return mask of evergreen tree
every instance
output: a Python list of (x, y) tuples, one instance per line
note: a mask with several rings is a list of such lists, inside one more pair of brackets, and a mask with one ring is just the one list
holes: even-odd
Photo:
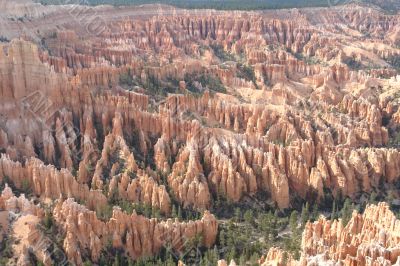
[(313, 220), (317, 220), (318, 219), (318, 215), (319, 211), (318, 208), (318, 204), (314, 204), (313, 206), (312, 217)]
[(176, 264), (173, 259), (171, 254), (170, 253), (167, 262), (166, 260), (166, 265), (169, 266), (175, 266)]
[(259, 218), (260, 222), (260, 227), (261, 229), (265, 234), (268, 240), (269, 239), (271, 238), (269, 237), (274, 235), (274, 233), (273, 233), (275, 226), (275, 218), (271, 212), (270, 210), (267, 214), (261, 214)]
[(103, 252), (100, 256), (98, 263), (100, 266), (106, 265), (110, 263), (106, 261), (108, 260), (106, 259), (105, 256)]
[(161, 214), (159, 209), (157, 208), (155, 208), (155, 210), (154, 217), (157, 218), (161, 218)]
[(226, 256), (227, 263), (228, 262), (229, 262), (233, 259), (235, 259), (236, 255), (236, 251), (235, 247), (231, 247), (228, 252)]
[(213, 265), (216, 265), (219, 259), (218, 249), (216, 245), (214, 245), (214, 248), (212, 252), (213, 262), (212, 260)]
[(336, 219), (336, 213), (337, 211), (336, 202), (337, 201), (333, 200), (332, 209), (331, 217), (331, 221), (334, 221), (332, 220)]
[(234, 230), (234, 225), (232, 220), (230, 220), (228, 224), (227, 239), (227, 244), (229, 248), (233, 248), (235, 245), (235, 240), (237, 236), (235, 235)]
[(394, 194), (392, 190), (390, 190), (387, 195), (385, 200), (391, 207), (393, 202), (393, 201), (395, 198)]
[(247, 210), (244, 214), (244, 220), (247, 222), (245, 223), (252, 224), (254, 222), (253, 213), (251, 209)]
[(349, 221), (350, 221), (352, 213), (353, 208), (354, 209), (349, 198), (347, 198), (344, 203), (344, 205), (341, 211), (342, 218), (342, 222), (343, 226), (346, 226)]
[(177, 218), (177, 213), (175, 205), (173, 205), (172, 208), (171, 214), (172, 218)]
[(377, 195), (375, 191), (374, 191), (370, 194), (369, 203), (374, 204), (377, 202)]
[(199, 265), (202, 266), (208, 266), (208, 262), (206, 257), (204, 256), (203, 255), (200, 259)]
[(278, 233), (278, 216), (279, 218), (277, 210), (275, 210), (275, 214), (272, 216), (271, 227), (271, 231), (273, 239), (273, 240), (277, 237)]
[(256, 252), (252, 254), (250, 258), (251, 265), (259, 265), (258, 262), (259, 257), (260, 259), (260, 255)]
[(144, 216), (149, 217), (151, 217), (152, 211), (152, 209), (150, 205), (146, 204), (144, 206)]
[(242, 254), (239, 259), (239, 265), (246, 265), (246, 258), (244, 254)]
[(177, 215), (180, 221), (181, 219), (182, 221), (182, 212), (180, 204), (178, 207), (178, 211)]
[(226, 239), (225, 230), (221, 230), (219, 236), (219, 243), (221, 247), (225, 247), (226, 243)]
[(305, 205), (303, 205), (301, 216), (301, 221), (303, 227), (309, 219), (309, 205), (307, 201)]
[(235, 222), (237, 222), (237, 223), (241, 221), (241, 210), (239, 208), (235, 208), (234, 214), (235, 218)]
[(288, 261), (288, 255), (286, 251), (285, 251), (283, 255), (282, 262), (283, 265), (286, 265)]
[(298, 217), (298, 213), (295, 209), (294, 212), (293, 210), (290, 216), (289, 223), (290, 228), (293, 233), (297, 231)]
[(45, 229), (50, 229), (52, 227), (53, 223), (53, 217), (51, 212), (50, 211), (46, 211), (45, 214), (44, 221), (43, 219), (44, 226), (47, 228)]
[(341, 206), (341, 205), (343, 202), (343, 194), (341, 189), (338, 189), (338, 190), (336, 194), (336, 200), (338, 207), (339, 210)]
[(121, 260), (120, 255), (118, 252), (115, 256), (114, 261), (112, 265), (113, 266), (120, 266), (121, 264)]

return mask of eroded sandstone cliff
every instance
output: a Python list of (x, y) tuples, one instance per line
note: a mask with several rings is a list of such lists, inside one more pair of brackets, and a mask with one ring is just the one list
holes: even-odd
[(285, 252), (278, 248), (271, 248), (266, 256), (263, 256), (260, 261), (261, 265), (334, 265), (338, 264), (347, 265), (398, 265), (400, 262), (399, 235), (399, 228), (400, 222), (390, 210), (387, 203), (378, 203), (380, 204), (367, 206), (363, 214), (358, 213), (354, 211), (350, 220), (346, 226), (343, 226), (342, 219), (331, 221), (322, 216), (316, 222), (308, 222), (302, 236), (302, 255), (299, 261), (296, 261), (286, 254), (286, 259), (284, 255)]
[[(160, 13), (150, 6), (118, 8), (110, 7), (76, 7), (75, 20), (68, 17), (71, 6), (48, 6), (20, 1), (1, 5), (6, 16), (0, 18), (0, 25), (7, 25), (4, 36), (13, 40), (0, 43), (0, 180), (21, 191), (26, 190), (41, 203), (58, 202), (50, 208), (65, 239), (62, 247), (73, 262), (79, 265), (86, 259), (97, 261), (109, 242), (133, 259), (157, 254), (170, 241), (178, 252), (185, 239), (201, 235), (204, 247), (211, 247), (216, 240), (217, 222), (210, 212), (218, 198), (237, 204), (264, 196), (270, 204), (282, 210), (294, 206), (298, 199), (318, 203), (330, 198), (348, 197), (354, 200), (385, 188), (395, 188), (400, 179), (399, 128), (400, 119), (399, 96), (399, 16), (363, 6), (353, 5), (329, 8), (250, 12), (205, 11), (175, 10), (168, 6)], [(384, 205), (369, 207), (363, 216), (356, 213), (347, 227), (341, 229), (339, 223), (321, 219), (314, 224), (307, 225), (303, 240), (304, 256), (301, 263), (322, 259), (362, 265), (394, 264), (397, 255), (395, 231), (383, 225), (394, 219)], [(163, 216), (158, 221), (115, 207), (111, 219), (101, 220), (98, 212), (113, 205), (150, 208)], [(0, 203), (3, 209), (41, 209), (22, 196), (12, 197), (7, 187)], [(183, 222), (169, 219), (175, 209), (204, 213), (202, 220)], [(104, 21), (95, 33), (79, 16), (81, 10), (99, 15)], [(272, 248), (263, 260), (282, 265), (283, 252)], [(44, 252), (35, 255), (46, 264), (52, 263)], [(37, 223), (42, 217), (37, 211), (31, 214)], [(289, 256), (288, 264), (296, 262)]]

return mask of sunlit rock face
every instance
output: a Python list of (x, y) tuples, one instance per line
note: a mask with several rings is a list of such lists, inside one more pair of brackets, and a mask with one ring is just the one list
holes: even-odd
[(173, 249), (180, 250), (184, 248), (184, 241), (200, 235), (204, 241), (200, 244), (206, 247), (211, 247), (215, 241), (217, 232), (217, 221), (213, 215), (206, 211), (200, 220), (185, 222), (170, 219), (161, 222), (156, 219), (148, 219), (135, 213), (128, 215), (118, 208), (113, 210), (112, 216), (110, 220), (103, 222), (96, 217), (96, 213), (87, 209), (83, 206), (76, 203), (71, 198), (63, 202), (58, 202), (54, 210), (54, 215), (57, 222), (64, 228), (66, 235), (63, 246), (68, 257), (71, 261), (77, 264), (82, 264), (81, 249), (88, 248), (90, 251), (91, 260), (98, 261), (101, 252), (110, 240), (114, 248), (122, 248), (127, 255), (134, 258), (156, 255), (160, 250), (168, 244), (171, 244)]
[[(389, 205), (385, 203), (380, 203), (377, 205), (369, 205), (362, 215), (354, 211), (352, 217), (347, 225), (343, 227), (340, 220), (331, 222), (323, 218), (313, 223), (308, 223), (303, 234), (302, 244), (306, 257), (306, 261), (318, 261), (318, 254), (325, 254), (320, 259), (325, 260), (340, 261), (349, 265), (355, 264), (360, 265), (393, 265), (399, 262), (399, 240), (398, 235), (400, 222), (389, 209)], [(317, 239), (321, 239), (320, 243)]]
[[(342, 7), (251, 12), (238, 11), (186, 10), (161, 5), (162, 11), (150, 5), (126, 8), (69, 6), (44, 6), (26, 1), (3, 1), (0, 22), (5, 28), (0, 49), (0, 179), (19, 190), (29, 189), (30, 195), (16, 197), (6, 188), (0, 206), (3, 210), (21, 209), (36, 217), (43, 217), (44, 207), (31, 202), (30, 196), (41, 203), (52, 203), (50, 210), (61, 229), (64, 249), (71, 260), (80, 266), (86, 257), (96, 261), (109, 242), (133, 259), (154, 255), (172, 238), (180, 242), (195, 236), (202, 236), (202, 246), (212, 247), (216, 239), (218, 224), (211, 212), (217, 199), (238, 203), (263, 196), (263, 200), (282, 210), (293, 206), (298, 199), (318, 203), (329, 197), (348, 197), (355, 200), (376, 190), (393, 188), (400, 178), (400, 154), (398, 149), (400, 114), (399, 103), (400, 17), (375, 8), (355, 5)], [(394, 222), (386, 205), (369, 206), (364, 215), (355, 214), (347, 227), (341, 228), (340, 223), (321, 220), (307, 225), (303, 237), (303, 264), (318, 265), (318, 260), (342, 262), (348, 265), (387, 265), (396, 263), (397, 246)], [(152, 208), (163, 217), (156, 219), (114, 208), (110, 219), (99, 219), (99, 210), (123, 203)], [(205, 214), (196, 220), (187, 222), (166, 219), (173, 211), (173, 206)], [(278, 249), (271, 249), (264, 259), (279, 264), (284, 254)], [(37, 256), (48, 265), (52, 263), (45, 252), (40, 251)], [(93, 25), (96, 17), (101, 18), (100, 24)]]
[[(345, 265), (398, 265), (400, 262), (399, 235), (398, 237), (400, 222), (390, 210), (387, 203), (380, 203), (377, 205), (368, 205), (363, 214), (358, 213), (354, 211), (352, 217), (346, 226), (343, 226), (341, 219), (337, 220), (331, 221), (322, 216), (317, 221), (307, 223), (302, 238), (302, 255), (299, 261), (293, 260), (291, 256), (286, 259), (287, 265), (337, 265), (337, 263)], [(273, 248), (269, 250), (268, 254), (260, 259), (260, 265), (284, 265), (284, 251), (278, 248)]]

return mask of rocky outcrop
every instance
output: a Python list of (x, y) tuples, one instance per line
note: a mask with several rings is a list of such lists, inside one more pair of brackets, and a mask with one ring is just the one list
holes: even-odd
[(270, 248), (267, 254), (267, 255), (261, 257), (260, 261), (259, 259), (259, 264), (262, 266), (296, 266), (297, 262), (294, 260), (290, 254), (284, 253), (287, 251), (284, 251), (279, 248), (278, 248), (272, 247), (274, 248)]
[[(323, 200), (326, 191), (351, 198), (380, 189), (380, 183), (392, 187), (400, 178), (400, 155), (395, 143), (400, 119), (398, 95), (399, 78), (395, 77), (399, 51), (397, 47), (399, 16), (385, 14), (373, 8), (350, 5), (346, 7), (235, 13), (209, 10), (193, 11), (163, 7), (165, 14), (158, 13), (149, 6), (114, 8), (110, 6), (87, 7), (87, 12), (96, 11), (104, 21), (101, 31), (94, 33), (79, 19), (72, 20), (64, 10), (70, 6), (48, 7), (18, 2), (1, 4), (6, 15), (0, 18), (6, 36), (18, 36), (24, 28), (23, 38), (0, 44), (0, 178), (20, 189), (29, 188), (40, 202), (60, 199), (55, 214), (65, 233), (64, 248), (75, 263), (80, 264), (88, 249), (95, 262), (108, 240), (134, 258), (156, 254), (166, 241), (202, 234), (204, 245), (211, 246), (215, 239), (215, 219), (207, 212), (202, 221), (183, 223), (148, 219), (134, 214), (130, 216), (117, 209), (109, 221), (100, 221), (94, 213), (113, 202), (143, 204), (168, 215), (175, 200), (185, 209), (207, 210), (213, 207), (213, 199), (222, 196), (235, 203), (263, 191), (281, 209), (288, 208), (296, 197), (315, 202)], [(334, 257), (324, 256), (326, 260), (347, 260), (350, 264), (362, 257), (375, 259), (375, 254), (391, 262), (392, 246), (359, 248), (358, 238), (347, 241), (356, 232), (352, 229), (328, 249)], [(263, 261), (281, 265), (284, 253), (273, 248)], [(311, 260), (317, 260), (323, 246), (308, 237)], [(22, 197), (10, 200), (11, 208), (34, 208)], [(15, 15), (27, 13), (27, 18), (15, 19)], [(124, 14), (137, 14), (138, 10), (146, 11), (139, 17)], [(76, 204), (66, 198), (73, 198), (86, 206)], [(48, 27), (50, 20), (55, 24), (54, 30)], [(320, 230), (309, 225), (308, 232)], [(166, 238), (156, 240), (157, 234)], [(33, 33), (41, 38), (32, 38)]]
[(20, 195), (19, 197), (15, 196), (12, 190), (8, 185), (7, 183), (6, 183), (0, 197), (0, 206), (2, 210), (11, 211), (16, 213), (29, 214), (40, 217), (43, 217), (44, 213), (43, 210), (33, 203), (33, 200), (30, 200), (26, 198), (24, 194)]
[[(104, 145), (100, 158), (97, 162), (95, 167), (94, 174), (92, 180), (92, 187), (101, 189), (106, 182), (114, 176), (118, 174), (123, 173), (136, 172), (138, 169), (135, 159), (133, 155), (130, 151), (123, 138), (120, 134), (122, 134), (122, 132), (114, 134), (110, 134), (105, 138)], [(115, 133), (117, 131), (123, 129), (115, 129)]]
[[(0, 94), (3, 100), (20, 99), (27, 96), (36, 91), (41, 91), (44, 93), (51, 91), (52, 95), (61, 94), (59, 90), (65, 86), (62, 83), (64, 77), (56, 75), (48, 66), (41, 64), (38, 53), (38, 47), (32, 43), (20, 40), (13, 40), (9, 45), (5, 44), (1, 44), (0, 59), (0, 71), (2, 78), (0, 85)], [(44, 89), (43, 84), (47, 84)]]
[[(139, 203), (143, 203), (158, 209), (164, 214), (170, 214), (171, 208), (171, 201), (169, 195), (166, 190), (165, 186), (159, 184), (150, 176), (142, 171), (139, 171), (133, 179), (128, 173), (124, 173), (119, 176), (115, 176), (112, 178), (108, 187), (109, 197), (113, 196), (121, 199), (125, 199), (130, 202)], [(116, 195), (112, 194), (117, 191)]]
[(13, 242), (13, 256), (18, 265), (30, 265), (29, 256), (33, 253), (37, 258), (37, 259), (47, 266), (54, 264), (54, 262), (48, 249), (52, 242), (48, 237), (44, 235), (39, 224), (40, 220), (45, 216), (45, 212), (39, 205), (34, 203), (33, 199), (29, 200), (23, 194), (18, 197), (14, 195), (13, 190), (6, 184), (0, 196), (0, 212), (6, 213), (6, 225), (2, 224), (4, 230), (10, 229), (6, 232), (8, 236)]
[(211, 247), (215, 241), (217, 233), (217, 222), (213, 215), (206, 211), (201, 220), (186, 222), (180, 222), (176, 220), (159, 221), (156, 219), (149, 219), (134, 213), (131, 216), (123, 212), (118, 208), (114, 208), (112, 216), (110, 220), (103, 222), (97, 218), (95, 212), (90, 211), (83, 206), (76, 203), (71, 199), (58, 202), (54, 211), (54, 216), (56, 220), (62, 227), (65, 233), (64, 248), (69, 259), (78, 265), (82, 265), (82, 252), (87, 248), (90, 252), (90, 258), (96, 262), (99, 258), (101, 250), (105, 248), (106, 244), (111, 241), (113, 247), (122, 249), (126, 255), (134, 259), (153, 255), (158, 253), (162, 247), (169, 245), (177, 252), (182, 252), (184, 247), (185, 242), (199, 235), (203, 238), (202, 246)]
[(183, 203), (183, 207), (193, 206), (198, 209), (207, 209), (210, 205), (211, 198), (206, 178), (203, 172), (202, 166), (200, 162), (199, 148), (193, 140), (188, 142), (178, 156), (177, 162), (174, 163), (171, 174), (168, 177), (168, 183), (172, 190), (177, 200)]
[(400, 261), (400, 254), (398, 232), (400, 223), (393, 213), (390, 211), (387, 203), (380, 203), (377, 205), (368, 205), (363, 215), (354, 211), (352, 217), (346, 226), (343, 226), (341, 219), (337, 220), (331, 221), (322, 216), (316, 222), (308, 222), (303, 233), (301, 246), (302, 250), (302, 255), (299, 261), (294, 260), (289, 254), (284, 255), (285, 251), (278, 248), (271, 248), (266, 255), (262, 257), (259, 261), (261, 265), (290, 265), (294, 266), (333, 265), (337, 264), (362, 266), (367, 265), (397, 265)]
[[(324, 70), (306, 65), (286, 51), (271, 51), (263, 53), (248, 52), (258, 64), (284, 65), (290, 61), (284, 75), (287, 80), (301, 80), (300, 76), (314, 76), (325, 73), (324, 87), (317, 88), (326, 93), (332, 88), (340, 92), (328, 101), (317, 103), (313, 101), (313, 92), (309, 101), (299, 100), (304, 96), (277, 86), (273, 88), (272, 95), (278, 94), (290, 107), (285, 110), (260, 104), (248, 104), (210, 95), (208, 91), (198, 98), (188, 95), (170, 95), (160, 104), (158, 112), (148, 112), (149, 97), (142, 94), (120, 90), (94, 91), (93, 86), (114, 86), (120, 73), (133, 75), (144, 72), (134, 67), (121, 66), (120, 72), (104, 78), (100, 72), (98, 76), (82, 79), (82, 73), (91, 69), (87, 66), (79, 68), (74, 76), (64, 85), (59, 84), (69, 72), (51, 74), (50, 90), (44, 90), (56, 109), (61, 108), (49, 122), (54, 131), (41, 127), (37, 130), (33, 123), (22, 122), (21, 118), (10, 120), (1, 134), (0, 142), (11, 159), (22, 161), (30, 157), (37, 157), (48, 163), (77, 172), (77, 180), (80, 185), (87, 185), (95, 189), (103, 188), (115, 176), (113, 183), (119, 183), (123, 173), (131, 172), (135, 173), (141, 168), (146, 168), (136, 162), (138, 158), (153, 154), (154, 164), (161, 173), (166, 176), (175, 196), (185, 207), (193, 206), (202, 210), (211, 206), (212, 194), (220, 193), (235, 201), (241, 200), (244, 195), (253, 195), (259, 191), (267, 191), (281, 209), (289, 206), (291, 192), (305, 199), (311, 190), (322, 199), (324, 189), (332, 190), (334, 195), (339, 192), (351, 197), (362, 191), (367, 192), (378, 186), (381, 176), (385, 177), (383, 181), (392, 183), (399, 179), (398, 154), (397, 150), (376, 149), (388, 143), (388, 130), (383, 123), (397, 108), (389, 99), (375, 96), (358, 98), (344, 93), (343, 89), (333, 88), (353, 80), (346, 66), (336, 65)], [(7, 46), (8, 55), (4, 55), (9, 65), (19, 68), (18, 60), (28, 60), (45, 75), (52, 72), (45, 57), (40, 58), (34, 46), (24, 41), (16, 41)], [(32, 69), (21, 69), (16, 72), (18, 76), (26, 79), (29, 84), (8, 83), (3, 85), (10, 99), (18, 98), (45, 81), (27, 77)], [(167, 211), (166, 196), (157, 176), (143, 174), (142, 176), (152, 176), (151, 191), (158, 191), (150, 201), (148, 191), (145, 202)], [(73, 35), (61, 33), (57, 38), (80, 43)], [(293, 26), (277, 23), (276, 28), (288, 30)], [(9, 133), (19, 124), (16, 136)], [(9, 88), (19, 91), (17, 97)], [(81, 53), (88, 52), (87, 48), (81, 47)], [(23, 131), (28, 128), (28, 135), (23, 137)], [(135, 156), (130, 149), (135, 146)], [(140, 195), (135, 200), (145, 200)], [(157, 78), (163, 80), (164, 76), (160, 74)], [(128, 189), (123, 185), (121, 191)]]
[(341, 220), (332, 222), (322, 217), (317, 221), (313, 223), (308, 223), (303, 234), (302, 247), (304, 254), (300, 265), (316, 265), (320, 262), (324, 261), (329, 262), (340, 262), (346, 265), (393, 265), (400, 262), (399, 259), (400, 254), (398, 234), (400, 224), (385, 202), (377, 205), (368, 205), (363, 215), (353, 211), (352, 218), (346, 226), (343, 226)]
[(107, 200), (100, 190), (92, 190), (86, 185), (78, 183), (75, 178), (68, 170), (64, 169), (60, 171), (52, 166), (43, 164), (40, 160), (32, 158), (24, 164), (12, 161), (7, 156), (2, 155), (0, 159), (0, 176), (1, 180), (8, 179), (18, 188), (23, 189), (30, 188), (36, 196), (53, 199), (73, 197), (78, 200), (85, 201), (89, 208), (93, 209), (106, 205)]

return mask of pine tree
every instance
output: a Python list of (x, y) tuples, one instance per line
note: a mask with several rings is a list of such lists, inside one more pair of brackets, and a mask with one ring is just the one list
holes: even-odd
[(226, 237), (224, 229), (223, 231), (222, 229), (219, 235), (219, 244), (221, 247), (225, 247), (226, 243)]
[(253, 213), (251, 209), (247, 210), (244, 214), (244, 219), (248, 224), (252, 224), (254, 220), (253, 215)]
[(259, 260), (260, 256), (257, 252), (255, 252), (251, 255), (250, 259), (251, 265), (259, 265), (258, 262), (258, 258)]
[(392, 205), (393, 201), (395, 198), (395, 197), (392, 190), (390, 190), (390, 192), (389, 190), (386, 198), (385, 200), (391, 207)]
[(178, 211), (177, 215), (180, 221), (181, 219), (182, 221), (182, 212), (180, 204), (178, 207)]
[(246, 256), (245, 258), (244, 254), (242, 254), (239, 259), (239, 265), (246, 265)]
[(235, 208), (235, 209), (234, 213), (235, 219), (236, 222), (240, 222), (241, 220), (241, 210), (239, 208)]
[(285, 251), (283, 255), (282, 262), (283, 265), (286, 265), (288, 261), (288, 255), (286, 251)]
[(318, 204), (314, 204), (313, 207), (312, 216), (313, 220), (317, 220), (318, 219), (318, 215), (319, 211), (318, 208)]
[(296, 210), (292, 211), (292, 212), (290, 216), (289, 223), (291, 231), (294, 233), (297, 231), (298, 218), (298, 214)]
[(371, 204), (375, 204), (377, 200), (377, 195), (375, 191), (373, 191), (370, 196), (369, 201)]
[(110, 263), (108, 262), (107, 261), (105, 257), (103, 252), (100, 256), (98, 263), (98, 264), (102, 266), (103, 265), (107, 265)]
[(210, 263), (207, 256), (208, 254), (207, 252), (202, 259), (201, 264), (201, 265), (206, 266), (210, 265)]
[(112, 266), (120, 266), (121, 265), (120, 260), (121, 262), (120, 255), (121, 254), (117, 253), (114, 259), (114, 264), (113, 262)]
[(172, 206), (171, 216), (174, 218), (178, 217), (177, 216), (177, 213), (175, 205)]
[(213, 262), (212, 260), (213, 265), (216, 265), (219, 259), (218, 249), (216, 245), (214, 245), (214, 248), (212, 252), (213, 256), (212, 254), (213, 258)]
[(161, 218), (160, 210), (158, 208), (154, 208), (156, 209), (155, 212), (154, 217), (157, 218)]
[(309, 205), (307, 201), (305, 205), (304, 204), (302, 209), (301, 218), (302, 226), (304, 226), (309, 219)]
[(270, 210), (267, 214), (261, 214), (259, 217), (261, 230), (264, 232), (268, 240), (269, 239), (270, 239), (271, 234), (273, 234), (273, 229), (274, 217)]
[(169, 266), (175, 266), (176, 264), (173, 259), (171, 254), (170, 253), (167, 262), (166, 260), (166, 265)]
[(337, 210), (335, 209), (337, 209), (336, 205), (336, 201), (334, 200), (333, 199), (332, 212), (331, 216), (331, 220), (332, 222), (335, 218), (336, 220), (336, 214)]
[(343, 201), (343, 194), (341, 189), (338, 189), (337, 193), (336, 194), (336, 198), (338, 205), (338, 209), (341, 207), (339, 207), (340, 205)]
[(236, 236), (234, 234), (234, 229), (233, 231), (234, 226), (232, 220), (230, 220), (228, 224), (227, 239), (227, 246), (230, 248), (234, 248), (235, 246), (235, 242)]
[(45, 229), (49, 229), (51, 228), (53, 224), (53, 220), (52, 213), (50, 211), (46, 211), (45, 214), (44, 221), (43, 219), (44, 226), (47, 228)]
[(274, 240), (277, 237), (278, 233), (278, 219), (279, 217), (278, 212), (276, 209), (275, 212), (273, 216), (272, 215), (271, 228), (271, 232)]
[(144, 215), (147, 217), (151, 217), (152, 211), (152, 209), (150, 205), (146, 204), (144, 206)]
[(226, 258), (227, 262), (229, 262), (234, 259), (235, 259), (236, 255), (236, 252), (235, 247), (231, 247), (229, 250), (227, 256), (226, 254)]
[(352, 213), (353, 207), (349, 198), (347, 198), (344, 203), (344, 205), (341, 211), (342, 217), (342, 222), (343, 226), (346, 226), (349, 221), (350, 221)]

